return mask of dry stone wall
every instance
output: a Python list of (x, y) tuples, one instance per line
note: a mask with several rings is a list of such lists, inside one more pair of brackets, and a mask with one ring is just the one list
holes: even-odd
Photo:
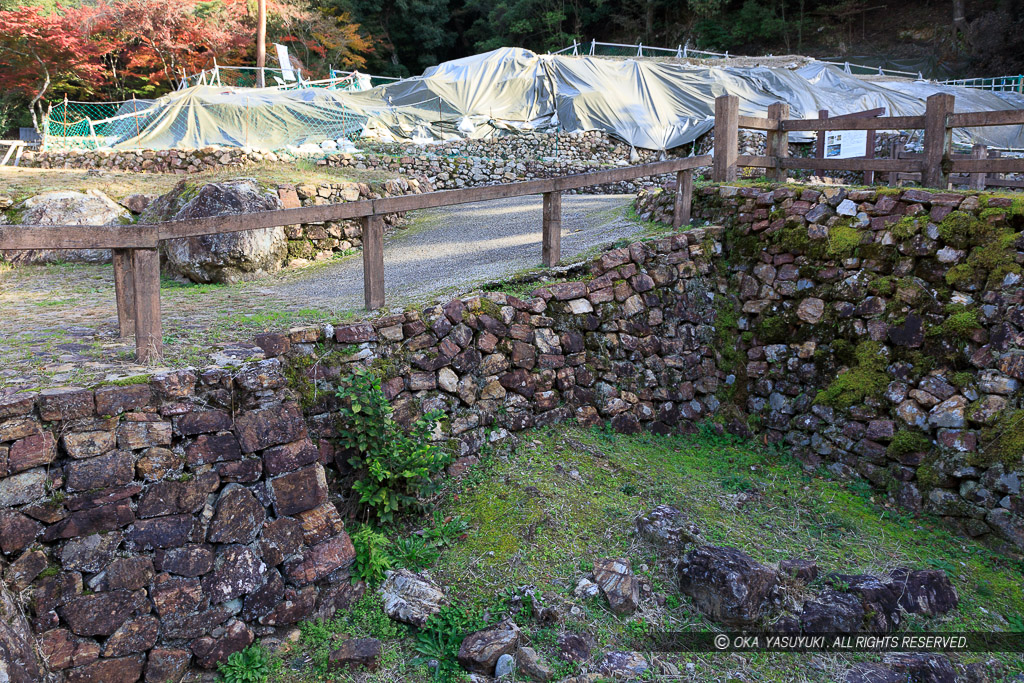
[[(730, 390), (721, 399), (755, 430), (786, 444), (810, 466), (825, 465), (837, 473), (864, 477), (904, 507), (936, 513), (971, 536), (993, 534), (1024, 549), (1024, 459), (1024, 417), (1021, 383), (1024, 378), (1024, 279), (1024, 199), (889, 188), (762, 186), (704, 186), (695, 195), (694, 214), (697, 220), (725, 224), (724, 260), (718, 264), (730, 300), (721, 302), (716, 331), (735, 342), (735, 350), (723, 351), (720, 368), (728, 373)], [(672, 214), (672, 192), (641, 192), (637, 208), (642, 217), (668, 222)]]
[(339, 379), (360, 368), (377, 372), (401, 422), (433, 409), (445, 411), (441, 439), (453, 457), (447, 474), (455, 476), (475, 462), (482, 446), (525, 428), (572, 420), (588, 426), (607, 419), (621, 432), (686, 430), (718, 408), (713, 321), (715, 231), (698, 230), (608, 251), (567, 275), (573, 280), (545, 284), (525, 298), (497, 292), (365, 322), (263, 335), (256, 339), (265, 357), (240, 366), (164, 372), (137, 384), (10, 393), (0, 396), (0, 573), (31, 628), (0, 627), (0, 650), (18, 653), (17, 666), (6, 671), (13, 682), (30, 681), (42, 667), (66, 681), (177, 681), (191, 665), (210, 669), (263, 634), (346, 606), (365, 589), (349, 580), (354, 553), (341, 513), (351, 494), (340, 485), (348, 460), (331, 445), (337, 429), (334, 388)]
[[(426, 146), (409, 144), (360, 142), (366, 149), (358, 154), (337, 152), (329, 149), (310, 155), (285, 151), (262, 152), (229, 147), (210, 147), (194, 150), (62, 150), (27, 152), (22, 164), (44, 168), (98, 169), (139, 172), (189, 174), (213, 169), (269, 162), (293, 162), (304, 158), (322, 167), (358, 169), (401, 174), (410, 177), (425, 176), (436, 189), (452, 189), (559, 176), (596, 170), (611, 165), (624, 165), (657, 161), (663, 154), (653, 150), (635, 149), (607, 135), (596, 132), (505, 136), (491, 140), (461, 140)], [(646, 183), (644, 179), (579, 190), (588, 193), (635, 193)], [(684, 156), (690, 149), (669, 150), (669, 156)]]

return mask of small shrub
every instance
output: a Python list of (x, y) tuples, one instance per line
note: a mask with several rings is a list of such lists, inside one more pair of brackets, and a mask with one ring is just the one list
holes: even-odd
[(219, 665), (218, 670), (227, 683), (262, 683), (268, 679), (272, 672), (271, 656), (267, 650), (260, 645), (253, 644), (241, 651), (231, 654), (226, 662)]
[(432, 658), (439, 663), (435, 673), (435, 680), (450, 681), (460, 680), (464, 675), (456, 659), (461, 644), (466, 635), (486, 627), (487, 623), (479, 609), (467, 607), (457, 602), (443, 608), (428, 619), (424, 627), (418, 632), (414, 649), (421, 655), (413, 663), (424, 663)]
[(339, 433), (339, 445), (356, 453), (348, 462), (360, 474), (353, 485), (368, 516), (372, 515), (382, 522), (391, 522), (395, 513), (419, 505), (419, 500), (437, 489), (431, 478), (447, 464), (448, 456), (429, 439), (443, 413), (435, 410), (416, 420), (407, 434), (392, 418), (392, 408), (382, 392), (379, 378), (369, 372), (359, 372), (338, 388), (337, 395), (341, 399)]
[(461, 517), (454, 517), (444, 518), (438, 510), (433, 513), (433, 527), (426, 531), (426, 536), (435, 547), (450, 546), (457, 540), (463, 536), (469, 527), (468, 521)]
[(376, 586), (383, 579), (385, 571), (391, 567), (391, 560), (387, 550), (389, 542), (386, 537), (369, 526), (364, 526), (358, 531), (350, 536), (356, 553), (352, 583), (356, 584), (361, 579), (371, 586)]
[(384, 641), (393, 640), (401, 637), (406, 631), (406, 627), (391, 619), (384, 611), (380, 596), (372, 591), (367, 591), (350, 609), (345, 618), (346, 625), (345, 632), (354, 638), (371, 637)]
[(413, 571), (418, 571), (433, 565), (440, 555), (440, 551), (422, 536), (414, 535), (409, 537), (395, 541), (390, 549), (390, 553), (394, 566), (409, 569)]

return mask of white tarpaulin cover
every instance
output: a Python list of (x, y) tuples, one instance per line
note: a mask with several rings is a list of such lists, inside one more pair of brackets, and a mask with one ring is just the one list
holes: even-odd
[[(818, 110), (827, 109), (832, 116), (881, 107), (891, 116), (923, 114), (927, 96), (940, 91), (956, 95), (956, 112), (1024, 108), (1024, 97), (921, 82), (900, 81), (867, 82), (817, 61), (799, 69), (756, 67), (709, 67), (629, 59), (615, 60), (588, 57), (540, 55), (519, 48), (505, 48), (431, 67), (423, 75), (355, 93), (314, 88), (291, 90), (228, 88), (200, 85), (155, 99), (140, 115), (140, 135), (132, 128), (112, 144), (120, 148), (162, 148), (225, 145), (271, 150), (363, 134), (387, 140), (428, 141), (487, 137), (524, 131), (604, 131), (636, 147), (661, 150), (689, 143), (713, 127), (714, 99), (724, 93), (739, 96), (741, 114), (763, 117), (770, 103), (788, 102), (792, 118), (817, 118)], [(979, 143), (1001, 148), (1024, 148), (1024, 126), (1005, 126), (954, 131), (955, 143)]]

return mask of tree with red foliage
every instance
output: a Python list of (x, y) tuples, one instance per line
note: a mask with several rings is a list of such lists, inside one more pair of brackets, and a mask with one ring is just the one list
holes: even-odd
[(162, 82), (173, 83), (181, 71), (194, 72), (209, 66), (216, 56), (227, 62), (251, 43), (251, 30), (245, 24), (245, 0), (232, 2), (185, 0), (118, 0), (110, 5), (101, 5), (96, 9), (102, 25), (101, 33), (117, 46), (114, 52), (118, 60), (112, 71), (120, 69), (120, 78), (138, 78), (152, 86)]
[(107, 41), (91, 39), (83, 27), (91, 23), (93, 8), (66, 8), (58, 5), (55, 11), (49, 14), (39, 7), (24, 7), (0, 12), (0, 89), (20, 91), (28, 98), (33, 124), (39, 131), (39, 120), (43, 110), (43, 98), (51, 88), (87, 94), (103, 83), (105, 75), (103, 57), (112, 47)]

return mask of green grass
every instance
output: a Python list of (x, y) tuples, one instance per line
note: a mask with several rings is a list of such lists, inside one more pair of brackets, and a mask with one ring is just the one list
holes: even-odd
[[(913, 517), (881, 505), (868, 486), (841, 482), (807, 471), (785, 453), (705, 429), (695, 436), (617, 435), (605, 429), (561, 427), (521, 433), (518, 446), (489, 453), (464, 478), (450, 482), (433, 514), (464, 517), (471, 525), (465, 539), (444, 550), (430, 571), (438, 583), (467, 607), (487, 612), (494, 621), (502, 617), (519, 586), (533, 586), (540, 607), (553, 607), (564, 616), (559, 625), (540, 624), (521, 609), (513, 616), (559, 679), (582, 671), (557, 659), (555, 641), (560, 631), (585, 631), (597, 639), (596, 653), (626, 648), (636, 634), (648, 628), (663, 630), (720, 630), (704, 618), (676, 588), (671, 563), (635, 534), (634, 517), (661, 502), (679, 506), (703, 531), (710, 544), (736, 546), (766, 564), (793, 557), (817, 561), (823, 573), (883, 573), (897, 566), (945, 569), (960, 596), (960, 607), (942, 618), (908, 618), (905, 629), (919, 631), (1007, 631), (1020, 624), (1024, 609), (1023, 565), (974, 541), (958, 538), (933, 517)], [(748, 653), (739, 655), (655, 653), (655, 657), (682, 669), (688, 661), (696, 664), (697, 680), (730, 680), (727, 673), (742, 669), (750, 676), (741, 680), (833, 682), (855, 661), (878, 661), (878, 655)], [(634, 616), (615, 617), (601, 598), (582, 601), (571, 596), (577, 581), (592, 569), (594, 560), (606, 556), (629, 556), (635, 572), (649, 582), (664, 605), (647, 598)], [(371, 680), (427, 681), (426, 671), (406, 663), (414, 657), (412, 630), (385, 639), (385, 665)], [(323, 680), (314, 668), (290, 669), (285, 681)], [(349, 633), (354, 616), (338, 613), (333, 631)], [(963, 655), (962, 662), (1000, 657), (1013, 669), (1016, 655)], [(423, 528), (424, 519), (407, 518), (396, 525), (408, 529)], [(313, 649), (306, 636), (307, 625), (297, 649)]]

